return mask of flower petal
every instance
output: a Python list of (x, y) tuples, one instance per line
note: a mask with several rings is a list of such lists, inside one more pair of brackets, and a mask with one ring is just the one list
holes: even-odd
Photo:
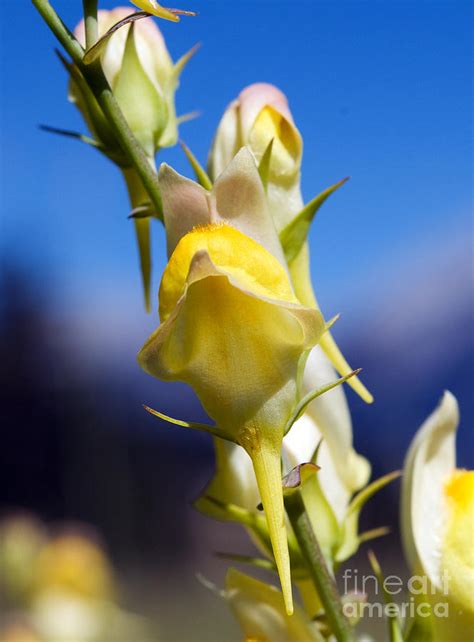
[(439, 405), (419, 429), (410, 447), (405, 461), (402, 488), (402, 511), (401, 515), (403, 544), (410, 568), (416, 569), (420, 566), (436, 587), (440, 585), (440, 556), (444, 524), (446, 517), (446, 505), (444, 495), (444, 484), (450, 474), (455, 468), (455, 437), (459, 421), (459, 411), (456, 398), (446, 390)]

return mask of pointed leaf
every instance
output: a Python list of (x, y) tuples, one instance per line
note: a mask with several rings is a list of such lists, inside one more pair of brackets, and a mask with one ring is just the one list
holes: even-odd
[(85, 65), (89, 65), (96, 61), (101, 55), (111, 36), (121, 28), (138, 20), (150, 17), (150, 13), (143, 11), (138, 11), (124, 18), (115, 24), (89, 49), (84, 53), (83, 62)]
[(195, 174), (196, 178), (198, 182), (202, 187), (208, 191), (212, 190), (212, 182), (209, 177), (207, 173), (197, 159), (190, 149), (183, 141), (179, 141), (180, 145), (184, 152)]
[(353, 371), (333, 382), (331, 382), (307, 394), (297, 405), (287, 424), (285, 435), (293, 425), (302, 415), (309, 404), (315, 399), (325, 393), (342, 384), (347, 381), (352, 377), (357, 375), (362, 369), (360, 369)]
[(349, 180), (348, 176), (321, 193), (308, 203), (282, 231), (280, 234), (280, 238), (288, 263), (294, 260), (301, 250), (306, 239), (312, 221), (315, 215), (321, 206), (332, 193)]
[(65, 137), (76, 139), (89, 145), (97, 148), (101, 151), (105, 150), (101, 144), (101, 143), (88, 136), (84, 135), (79, 132), (53, 127), (48, 125), (40, 124), (39, 129), (48, 133), (59, 135)]
[(137, 240), (137, 244), (139, 252), (140, 266), (145, 302), (145, 308), (148, 314), (151, 308), (151, 298), (150, 294), (151, 288), (151, 274), (152, 268), (151, 257), (150, 218), (134, 218), (135, 231)]
[[(320, 345), (325, 354), (339, 374), (344, 375), (351, 373), (352, 369), (346, 360), (335, 341), (330, 332), (326, 331), (321, 338)], [(355, 377), (350, 379), (349, 384), (360, 397), (367, 403), (372, 403), (374, 399), (372, 395), (357, 377)]]
[(277, 569), (275, 563), (268, 559), (236, 554), (221, 552), (216, 552), (215, 555), (216, 557), (230, 561), (243, 564), (248, 564), (258, 568), (270, 571), (277, 572)]
[[(385, 579), (381, 568), (373, 551), (369, 551), (368, 555), (371, 566), (379, 585), (382, 589), (384, 600), (386, 605), (393, 604), (392, 596), (387, 592), (385, 585)], [(390, 609), (387, 613), (387, 617), (389, 626), (389, 636), (390, 642), (404, 642), (403, 637), (397, 615), (390, 614)]]
[(193, 422), (189, 422), (172, 418), (158, 411), (153, 409), (148, 406), (144, 405), (145, 410), (151, 414), (169, 423), (182, 427), (190, 428), (209, 433), (220, 438), (226, 439), (235, 443), (235, 439), (217, 426)]
[(360, 513), (363, 507), (372, 496), (401, 475), (401, 471), (395, 471), (380, 478), (369, 485), (357, 494), (353, 499), (348, 507), (343, 526), (343, 534), (342, 543), (336, 555), (337, 562), (343, 562), (356, 552), (361, 542), (358, 530)]
[(189, 61), (196, 53), (201, 47), (201, 43), (198, 43), (191, 48), (191, 49), (178, 59), (174, 66), (174, 75), (175, 79), (178, 79), (185, 67)]

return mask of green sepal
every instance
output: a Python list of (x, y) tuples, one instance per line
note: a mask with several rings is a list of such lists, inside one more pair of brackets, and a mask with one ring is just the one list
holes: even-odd
[(395, 471), (380, 478), (366, 487), (353, 498), (347, 510), (343, 525), (343, 529), (342, 542), (336, 554), (336, 562), (340, 563), (346, 560), (356, 552), (361, 543), (361, 536), (358, 531), (360, 512), (370, 498), (387, 485), (401, 475), (401, 471)]
[(150, 14), (144, 11), (138, 11), (124, 18), (115, 24), (91, 47), (86, 51), (83, 58), (83, 62), (85, 65), (89, 65), (99, 59), (111, 36), (121, 28), (131, 23), (144, 18), (150, 17)]
[(194, 172), (197, 181), (202, 187), (208, 191), (212, 189), (213, 184), (207, 173), (188, 146), (182, 141), (179, 141), (180, 145), (188, 160)]
[(306, 240), (312, 220), (321, 206), (333, 192), (349, 180), (349, 176), (340, 181), (325, 190), (308, 203), (280, 233), (280, 240), (288, 263), (294, 260), (300, 252)]
[[(382, 570), (376, 557), (373, 551), (369, 551), (368, 555), (369, 561), (378, 583), (382, 590), (384, 601), (386, 605), (394, 604), (390, 594), (387, 591), (385, 587), (385, 579)], [(389, 641), (392, 642), (405, 642), (404, 641), (397, 615), (387, 613), (389, 633)]]
[(265, 191), (267, 191), (270, 169), (272, 150), (273, 150), (274, 138), (272, 138), (269, 143), (260, 161), (258, 168), (259, 173), (262, 183), (264, 187)]
[(143, 405), (146, 411), (168, 423), (182, 427), (193, 429), (200, 431), (206, 432), (214, 436), (230, 441), (234, 443), (238, 443), (233, 436), (215, 425), (212, 425), (195, 422), (188, 422), (170, 417), (146, 405)]
[(168, 107), (165, 99), (151, 81), (143, 68), (136, 47), (134, 23), (129, 30), (121, 67), (113, 91), (118, 103), (131, 130), (149, 158), (153, 158), (156, 152), (161, 135), (167, 125), (168, 115)]

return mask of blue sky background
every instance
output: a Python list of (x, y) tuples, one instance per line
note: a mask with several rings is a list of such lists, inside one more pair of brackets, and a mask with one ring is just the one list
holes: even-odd
[[(310, 234), (317, 294), (327, 317), (341, 311), (338, 337), (354, 346), (355, 364), (365, 366), (367, 350), (380, 367), (365, 374), (381, 392), (384, 387), (399, 391), (407, 380), (416, 387), (421, 379), (433, 393), (416, 415), (420, 420), (434, 404), (444, 385), (443, 368), (453, 354), (473, 354), (468, 318), (471, 314), (472, 229), (471, 160), (471, 39), (472, 9), (470, 2), (238, 1), (182, 0), (180, 7), (198, 10), (199, 17), (184, 19), (178, 24), (159, 22), (175, 59), (197, 42), (204, 45), (185, 71), (177, 97), (178, 114), (200, 109), (201, 119), (182, 125), (181, 136), (204, 161), (217, 123), (226, 105), (251, 81), (272, 81), (285, 91), (304, 140), (303, 190), (307, 199), (347, 174), (353, 178), (321, 210)], [(77, 348), (79, 366), (99, 368), (128, 363), (138, 386), (146, 385), (136, 370), (134, 355), (157, 318), (144, 316), (134, 240), (124, 186), (115, 166), (86, 146), (38, 131), (38, 123), (83, 131), (80, 115), (66, 100), (67, 77), (52, 50), (57, 44), (28, 1), (3, 0), (8, 19), (2, 26), (2, 252), (9, 262), (20, 267), (59, 317), (69, 345)], [(160, 225), (154, 225), (155, 293), (164, 260), (164, 244)], [(56, 1), (55, 6), (71, 28), (80, 19), (80, 1)], [(162, 159), (190, 175), (180, 149), (163, 151)], [(105, 0), (100, 6), (110, 8), (114, 3)], [(461, 402), (473, 407), (468, 397)]]

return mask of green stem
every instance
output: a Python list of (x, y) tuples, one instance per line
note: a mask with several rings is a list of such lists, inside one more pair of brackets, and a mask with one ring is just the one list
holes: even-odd
[(51, 30), (83, 74), (108, 121), (120, 145), (140, 177), (154, 207), (160, 216), (162, 209), (162, 203), (156, 174), (148, 161), (143, 149), (134, 136), (116, 100), (104, 74), (100, 64), (87, 66), (82, 63), (84, 51), (80, 44), (64, 24), (47, 0), (32, 0), (33, 4)]
[(338, 642), (353, 642), (353, 637), (350, 625), (343, 612), (341, 599), (334, 579), (329, 571), (323, 554), (313, 531), (300, 491), (299, 490), (285, 496), (285, 508), (310, 574), (318, 593), (332, 631)]
[(98, 24), (97, 7), (98, 3), (97, 0), (83, 0), (83, 4), (85, 28), (86, 45), (86, 49), (90, 49), (98, 40)]

